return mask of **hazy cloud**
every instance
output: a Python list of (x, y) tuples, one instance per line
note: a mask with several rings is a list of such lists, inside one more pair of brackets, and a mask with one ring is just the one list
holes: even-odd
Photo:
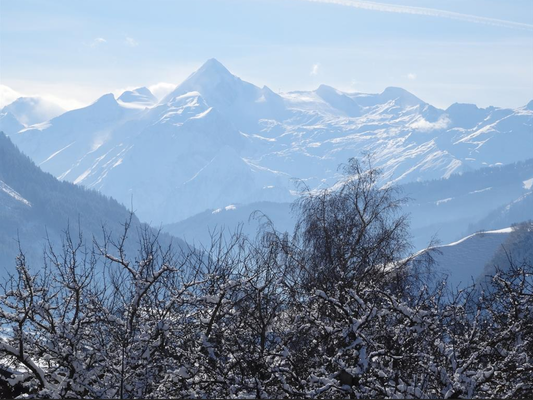
[(22, 94), (14, 90), (9, 87), (4, 85), (0, 85), (0, 109), (16, 100), (18, 98), (23, 96)]
[(495, 26), (533, 31), (533, 25), (529, 24), (510, 21), (493, 18), (483, 17), (430, 8), (409, 6), (374, 2), (370, 1), (346, 0), (305, 0), (311, 2), (333, 4), (369, 10), (383, 12), (407, 14), (421, 15), (459, 20), (467, 22), (477, 23)]
[(125, 41), (128, 46), (132, 47), (136, 47), (139, 43), (134, 39), (130, 37), (126, 37)]
[(107, 43), (107, 42), (104, 38), (98, 37), (100, 38), (96, 38), (91, 42), (90, 46), (92, 47), (96, 47), (102, 44)]
[(70, 110), (80, 108), (84, 106), (85, 106), (85, 104), (71, 98), (63, 98), (50, 94), (41, 94), (40, 97), (60, 107), (65, 110)]
[(442, 116), (435, 122), (430, 122), (421, 117), (421, 118), (409, 125), (410, 128), (418, 131), (427, 132), (435, 130), (440, 130), (448, 128), (451, 122), (447, 116)]
[(417, 76), (415, 73), (408, 73), (407, 76), (408, 79), (411, 80), (416, 80)]
[(0, 85), (0, 103), (7, 101), (11, 102), (20, 97), (39, 97), (45, 99), (58, 105), (64, 109), (69, 110), (86, 106), (90, 104), (104, 93), (108, 92), (107, 88), (93, 84), (81, 84), (69, 82), (50, 82), (30, 80), (14, 80), (7, 82), (9, 85)]
[(148, 86), (148, 88), (157, 99), (160, 100), (175, 89), (177, 85), (170, 83), (165, 82), (161, 82), (150, 86)]
[(311, 76), (315, 76), (318, 75), (320, 66), (320, 63), (319, 65), (318, 63), (313, 65), (310, 73)]

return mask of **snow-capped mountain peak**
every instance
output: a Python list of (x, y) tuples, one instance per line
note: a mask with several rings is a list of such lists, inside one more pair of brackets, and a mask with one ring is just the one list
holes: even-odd
[(320, 85), (318, 89), (314, 91), (319, 97), (327, 103), (334, 108), (344, 112), (347, 115), (351, 117), (356, 117), (361, 115), (361, 108), (353, 99), (349, 97), (345, 94), (338, 90), (330, 86), (324, 85)]
[(387, 100), (391, 100), (399, 103), (403, 106), (408, 106), (423, 105), (427, 104), (425, 102), (406, 90), (402, 88), (396, 87), (388, 87), (380, 94), (380, 98)]
[(157, 99), (151, 92), (147, 87), (141, 87), (136, 89), (126, 91), (121, 94), (117, 100), (119, 104), (127, 107), (132, 105), (142, 107), (148, 107), (152, 106), (157, 103)]
[(67, 125), (74, 124), (73, 127), (80, 122), (80, 119), (86, 123), (91, 123), (99, 121), (103, 122), (116, 119), (118, 116), (124, 112), (124, 108), (119, 104), (112, 93), (108, 93), (103, 95), (90, 105), (79, 109), (69, 111), (62, 115), (53, 119), (51, 122), (60, 123), (67, 128), (73, 129)]
[(215, 107), (225, 108), (235, 102), (244, 99), (251, 100), (256, 98), (260, 89), (254, 85), (244, 81), (229, 72), (220, 62), (215, 59), (210, 59), (191, 75), (162, 101), (166, 103), (177, 97), (187, 93), (196, 91), (202, 94), (203, 97)]
[(207, 75), (211, 77), (220, 76), (233, 76), (229, 70), (221, 63), (215, 58), (211, 58), (204, 63), (196, 72), (191, 75), (195, 76), (202, 75)]
[(102, 107), (109, 106), (113, 106), (118, 105), (114, 95), (112, 93), (108, 93), (103, 95), (94, 102), (93, 105), (97, 105)]

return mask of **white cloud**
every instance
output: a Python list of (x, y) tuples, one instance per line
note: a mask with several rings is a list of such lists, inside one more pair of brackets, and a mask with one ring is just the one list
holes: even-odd
[(132, 91), (140, 87), (141, 86), (130, 86), (132, 85), (124, 87), (113, 89), (111, 92), (115, 97), (116, 98), (120, 97), (125, 91)]
[(320, 66), (320, 63), (319, 65), (318, 63), (313, 65), (310, 73), (311, 76), (315, 76), (318, 75)]
[[(0, 85), (0, 109), (12, 103), (16, 100), (22, 97), (26, 98), (30, 105), (32, 103), (32, 115), (42, 117), (42, 120), (49, 119), (62, 113), (66, 110), (68, 110), (81, 107), (83, 104), (75, 100), (71, 99), (60, 98), (56, 96), (44, 93), (37, 94), (33, 92), (29, 93), (26, 92), (22, 93), (11, 88), (5, 85)], [(27, 120), (24, 114), (18, 114), (17, 117), (22, 123), (30, 123), (31, 121)]]
[(409, 125), (410, 128), (416, 130), (423, 132), (427, 132), (435, 130), (440, 130), (448, 128), (450, 124), (450, 119), (446, 116), (442, 116), (435, 122), (430, 122), (426, 120), (422, 117), (413, 123)]
[(23, 96), (22, 94), (14, 90), (9, 87), (4, 85), (0, 85), (0, 108), (1, 108), (11, 103), (17, 99), (18, 98)]
[(93, 40), (90, 45), (92, 47), (96, 47), (102, 44), (107, 43), (107, 40), (103, 38), (99, 37)]
[(150, 86), (148, 86), (148, 88), (157, 99), (160, 100), (175, 89), (177, 85), (165, 82), (161, 82)]
[(40, 97), (54, 103), (67, 110), (70, 110), (83, 107), (90, 104), (104, 93), (109, 92), (108, 88), (92, 84), (80, 84), (69, 82), (47, 82), (31, 80), (11, 80), (6, 82), (8, 90), (3, 90), (0, 84), (0, 102), (2, 98), (8, 100), (7, 96), (2, 96), (2, 93), (16, 92), (16, 98), (21, 97)]
[(33, 96), (29, 97), (23, 97), (24, 100), (13, 107), (10, 111), (12, 111), (20, 122), (27, 126), (42, 122), (47, 121), (59, 115), (63, 114), (66, 110), (62, 107), (54, 100), (46, 96)]
[(416, 80), (417, 76), (415, 73), (408, 73), (407, 76), (408, 79), (411, 80)]
[(346, 0), (305, 0), (311, 2), (333, 4), (369, 10), (376, 11), (393, 13), (410, 14), (445, 18), (459, 20), (467, 22), (485, 24), (495, 26), (533, 31), (533, 25), (529, 24), (510, 21), (493, 18), (482, 17), (478, 16), (442, 10), (430, 8), (409, 6), (374, 2), (370, 1)]
[[(81, 85), (69, 83), (56, 83), (29, 81), (17, 81), (12, 83), (17, 89), (15, 90), (6, 85), (0, 85), (0, 109), (16, 100), (20, 97), (39, 97), (57, 105), (66, 110), (78, 109), (87, 106), (106, 93), (112, 92), (117, 97), (127, 90), (133, 90), (143, 85), (130, 86), (119, 88), (114, 90), (109, 87), (94, 85)], [(159, 100), (176, 88), (176, 84), (165, 82), (160, 82), (147, 87), (153, 94)]]
[(126, 37), (125, 41), (128, 46), (132, 47), (136, 47), (139, 43), (134, 39), (130, 37)]
[(54, 95), (48, 94), (44, 94), (39, 96), (53, 103), (54, 103), (65, 110), (71, 110), (81, 108), (87, 105), (85, 103), (72, 98), (61, 98)]

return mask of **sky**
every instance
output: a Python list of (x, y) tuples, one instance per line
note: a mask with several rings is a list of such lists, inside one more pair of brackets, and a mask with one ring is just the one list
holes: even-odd
[(89, 104), (105, 93), (119, 94), (125, 90), (146, 85), (160, 98), (210, 58), (216, 58), (236, 75), (259, 86), (266, 85), (275, 91), (314, 90), (322, 83), (344, 91), (378, 93), (390, 86), (403, 87), (436, 107), (446, 108), (454, 102), (473, 103), (479, 106), (521, 107), (533, 99), (533, 0), (408, 0), (368, 1), (346, 0), (130, 0), (124, 1), (0, 0), (0, 107), (22, 95), (41, 95), (70, 110)]

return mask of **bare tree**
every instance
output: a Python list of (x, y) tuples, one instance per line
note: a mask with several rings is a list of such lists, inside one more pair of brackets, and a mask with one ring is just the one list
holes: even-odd
[[(406, 216), (400, 214), (401, 206), (406, 200), (399, 197), (398, 189), (393, 186), (379, 187), (380, 170), (372, 167), (370, 155), (362, 161), (353, 158), (343, 168), (344, 177), (331, 188), (315, 191), (305, 190), (295, 206), (300, 214), (294, 235), (299, 247), (305, 250), (304, 258), (306, 277), (309, 286), (327, 291), (341, 282), (364, 282), (369, 279), (374, 280), (383, 278), (400, 267), (400, 262), (409, 249)], [(403, 264), (408, 264), (404, 259)]]
[[(442, 398), (529, 397), (533, 395), (533, 269), (531, 259), (518, 264), (510, 258), (508, 267), (497, 269), (481, 289), (473, 286), (453, 293), (446, 290), (446, 283), (426, 280), (408, 253), (406, 218), (398, 212), (403, 201), (394, 187), (377, 187), (379, 173), (366, 158), (362, 163), (354, 159), (344, 168), (345, 176), (332, 190), (306, 191), (295, 209), (300, 218), (294, 235), (278, 232), (268, 221), (259, 240), (250, 240), (238, 230), (232, 235), (213, 234), (211, 246), (204, 248), (163, 246), (160, 234), (146, 227), (131, 233), (131, 218), (117, 237), (104, 229), (103, 239), (87, 244), (81, 234), (73, 235), (67, 229), (61, 249), (49, 245), (44, 254), (43, 267), (34, 271), (28, 266), (22, 250), (17, 260), (17, 273), (0, 285), (0, 395), (7, 397), (22, 395), (39, 398), (322, 398)], [(131, 237), (137, 238), (137, 252), (131, 255)]]

